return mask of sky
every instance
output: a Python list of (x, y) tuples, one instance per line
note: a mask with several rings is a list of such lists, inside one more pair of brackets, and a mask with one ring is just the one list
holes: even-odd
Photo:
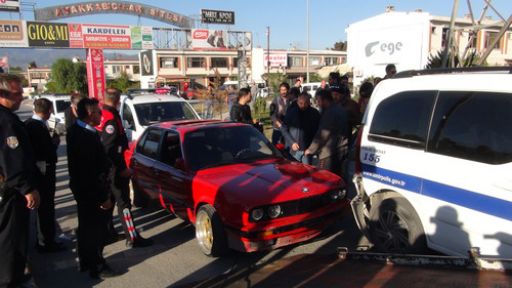
[[(209, 25), (213, 29), (227, 29), (253, 32), (253, 43), (257, 46), (266, 47), (266, 27), (269, 26), (271, 30), (270, 45), (271, 49), (287, 49), (292, 48), (305, 49), (307, 45), (307, 29), (306, 22), (307, 0), (159, 0), (138, 0), (137, 2), (167, 9), (188, 16), (199, 16), (201, 8), (208, 9), (227, 10), (235, 12), (235, 25), (230, 26), (222, 25)], [(383, 13), (387, 5), (394, 5), (396, 11), (412, 11), (419, 9), (437, 16), (451, 16), (453, 1), (449, 0), (360, 0), (356, 1), (340, 0), (310, 0), (310, 49), (322, 49), (331, 48), (335, 42), (346, 40), (345, 29), (352, 23)], [(133, 16), (114, 14), (100, 14), (91, 16), (68, 18), (57, 22), (140, 25), (162, 27), (169, 27), (168, 24), (143, 18), (139, 22), (137, 17)], [(512, 0), (493, 0), (493, 6), (507, 19), (512, 13)], [(62, 4), (68, 4), (82, 1), (66, 0), (34, 0), (38, 8)], [(471, 0), (475, 14), (480, 15), (484, 4), (484, 0)], [(467, 0), (460, 0), (459, 15), (462, 16), (468, 13)], [(18, 19), (18, 14), (0, 13), (0, 19)], [(23, 11), (22, 18), (26, 20), (33, 20), (32, 12)], [(494, 19), (500, 19), (495, 13), (490, 12)]]

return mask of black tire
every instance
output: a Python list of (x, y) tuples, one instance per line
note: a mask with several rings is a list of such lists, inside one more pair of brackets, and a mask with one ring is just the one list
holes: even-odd
[(407, 200), (401, 197), (384, 198), (371, 207), (369, 218), (369, 239), (379, 251), (387, 253), (423, 253), (427, 251), (426, 238), (420, 219), (413, 207)]
[[(201, 249), (204, 254), (211, 257), (219, 257), (225, 255), (228, 251), (227, 239), (225, 233), (224, 226), (214, 207), (210, 205), (202, 205), (199, 209), (196, 215), (196, 238)], [(205, 236), (200, 233), (205, 233), (204, 227), (199, 227), (204, 223), (199, 223), (203, 217), (208, 218), (211, 224), (211, 243), (205, 244), (201, 240)]]
[(133, 191), (133, 205), (136, 207), (142, 208), (146, 208), (149, 206), (149, 202), (150, 200), (148, 195), (139, 189), (135, 182), (132, 179), (130, 187)]

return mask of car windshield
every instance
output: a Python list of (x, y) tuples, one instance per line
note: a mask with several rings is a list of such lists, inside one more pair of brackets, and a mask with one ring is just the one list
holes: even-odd
[(190, 120), (198, 119), (196, 114), (189, 105), (185, 102), (157, 102), (153, 103), (149, 103), (139, 104), (134, 105), (135, 110), (141, 126), (146, 126), (160, 122), (169, 121), (192, 119)]
[(242, 163), (271, 158), (280, 156), (280, 154), (261, 133), (251, 126), (241, 126), (225, 127), (220, 126), (205, 128), (186, 134), (184, 141), (185, 158), (190, 169), (194, 171), (219, 166), (231, 164)]
[(70, 105), (71, 104), (70, 100), (57, 100), (56, 103), (56, 109), (55, 113), (61, 113), (65, 111)]

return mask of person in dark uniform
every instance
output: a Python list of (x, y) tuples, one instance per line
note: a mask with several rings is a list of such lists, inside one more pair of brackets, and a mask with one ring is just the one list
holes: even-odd
[[(152, 245), (153, 241), (142, 237), (136, 229), (131, 211), (131, 204), (129, 182), (132, 174), (132, 170), (128, 168), (124, 159), (124, 154), (128, 147), (128, 139), (125, 133), (119, 113), (116, 108), (120, 103), (120, 91), (113, 88), (107, 89), (104, 100), (101, 123), (96, 128), (100, 135), (103, 146), (106, 153), (113, 165), (113, 180), (110, 186), (113, 195), (118, 209), (118, 213), (126, 236), (126, 246), (130, 248), (145, 247)], [(112, 224), (109, 226), (112, 234), (116, 234)], [(113, 208), (110, 215), (110, 224), (112, 221)]]
[(241, 88), (235, 103), (232, 106), (230, 112), (230, 120), (234, 122), (238, 122), (253, 125), (253, 120), (250, 107), (248, 104), (252, 101), (252, 96), (249, 88)]
[(41, 203), (37, 212), (37, 238), (36, 249), (40, 252), (56, 252), (64, 250), (63, 244), (55, 241), (56, 228), (55, 213), (55, 197), (57, 150), (60, 140), (60, 136), (56, 133), (50, 134), (47, 123), (47, 121), (50, 117), (52, 112), (52, 102), (45, 98), (41, 98), (34, 101), (34, 115), (25, 122), (26, 129), (32, 144), (36, 165), (39, 170), (38, 188), (41, 198)]
[(83, 98), (85, 98), (79, 93), (75, 92), (71, 94), (71, 105), (64, 111), (65, 121), (66, 130), (70, 128), (75, 122), (77, 118), (76, 110), (77, 108), (77, 103)]
[(104, 278), (111, 277), (116, 275), (108, 265), (102, 255), (107, 231), (108, 214), (112, 207), (111, 196), (109, 189), (111, 170), (111, 164), (102, 146), (100, 137), (95, 128), (101, 122), (101, 112), (96, 99), (84, 98), (77, 104), (77, 122), (71, 126), (66, 135), (69, 173), (70, 179), (70, 187), (77, 203), (78, 216), (77, 247), (78, 256), (80, 263), (80, 271), (89, 270), (91, 278)]
[(0, 287), (17, 287), (30, 280), (29, 276), (25, 274), (27, 255), (27, 245), (29, 222), (29, 209), (36, 209), (39, 205), (39, 193), (36, 188), (36, 169), (31, 144), (23, 123), (13, 112), (19, 109), (23, 98), (23, 92), (20, 77), (3, 73), (0, 77), (0, 181)]

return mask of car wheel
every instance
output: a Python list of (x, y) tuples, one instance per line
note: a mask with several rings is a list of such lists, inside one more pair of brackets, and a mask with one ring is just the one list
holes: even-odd
[(130, 183), (131, 192), (133, 193), (133, 205), (136, 207), (143, 208), (147, 208), (149, 205), (149, 196), (138, 188), (138, 186), (132, 180)]
[(210, 205), (205, 205), (200, 207), (199, 211), (197, 212), (195, 225), (196, 233), (196, 238), (203, 253), (208, 256), (216, 257), (224, 255), (227, 251), (227, 241), (223, 225), (214, 207)]
[(421, 253), (427, 251), (426, 237), (419, 217), (412, 206), (406, 199), (399, 197), (384, 198), (371, 208), (369, 218), (369, 239), (376, 247), (380, 251), (388, 253)]

